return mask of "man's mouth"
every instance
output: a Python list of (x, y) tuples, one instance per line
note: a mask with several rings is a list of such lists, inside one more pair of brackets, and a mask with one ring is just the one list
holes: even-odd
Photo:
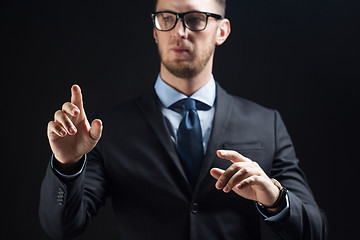
[(188, 53), (189, 51), (188, 49), (181, 47), (174, 47), (170, 49), (172, 51), (177, 54), (179, 54)]

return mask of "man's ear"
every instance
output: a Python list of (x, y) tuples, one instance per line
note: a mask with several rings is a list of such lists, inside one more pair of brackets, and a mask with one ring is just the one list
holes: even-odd
[(158, 42), (157, 33), (154, 27), (153, 29), (153, 36), (157, 45)]
[(217, 30), (216, 45), (219, 46), (225, 42), (229, 35), (231, 31), (230, 22), (228, 19), (225, 18), (220, 21), (222, 22), (220, 22)]

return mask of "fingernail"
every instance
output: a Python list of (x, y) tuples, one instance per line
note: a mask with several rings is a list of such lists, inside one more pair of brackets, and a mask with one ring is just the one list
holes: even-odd
[(219, 181), (217, 181), (216, 185), (215, 185), (217, 189), (221, 189), (222, 187), (222, 183)]
[(65, 136), (66, 133), (62, 130), (59, 132), (60, 136)]
[(226, 185), (223, 190), (225, 192), (229, 192), (229, 188), (228, 185)]
[(72, 110), (72, 114), (75, 115), (79, 114), (79, 110), (75, 108), (75, 109)]
[(69, 130), (69, 132), (73, 134), (76, 133), (77, 129), (73, 126), (71, 126)]

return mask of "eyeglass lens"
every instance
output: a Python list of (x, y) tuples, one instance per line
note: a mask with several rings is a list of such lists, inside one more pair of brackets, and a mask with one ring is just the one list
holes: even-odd
[[(203, 13), (193, 12), (195, 13), (188, 13), (183, 16), (183, 20), (187, 28), (191, 30), (197, 31), (202, 30), (206, 27), (207, 19), (207, 15)], [(164, 13), (160, 13), (156, 14), (155, 19), (155, 24), (156, 28), (160, 30), (165, 31), (172, 29), (175, 25), (177, 23), (176, 14), (168, 12), (162, 12)]]

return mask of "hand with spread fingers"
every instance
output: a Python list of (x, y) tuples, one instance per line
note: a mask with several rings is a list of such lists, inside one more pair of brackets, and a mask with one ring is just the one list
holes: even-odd
[(84, 110), (81, 90), (78, 85), (73, 85), (71, 89), (71, 102), (64, 103), (61, 110), (55, 111), (54, 120), (49, 122), (47, 130), (48, 137), (51, 148), (55, 157), (61, 164), (68, 165), (74, 164), (85, 154), (92, 150), (100, 139), (102, 131), (102, 123), (100, 119), (95, 119), (90, 126)]
[(271, 180), (257, 163), (247, 158), (235, 151), (229, 150), (218, 150), (217, 153), (218, 157), (229, 160), (233, 163), (228, 169), (224, 170), (217, 168), (212, 168), (210, 173), (217, 181), (215, 187), (220, 190), (223, 190), (226, 194), (232, 190), (239, 195), (247, 199), (255, 201), (267, 206), (273, 205), (279, 197), (280, 191), (278, 187)]

